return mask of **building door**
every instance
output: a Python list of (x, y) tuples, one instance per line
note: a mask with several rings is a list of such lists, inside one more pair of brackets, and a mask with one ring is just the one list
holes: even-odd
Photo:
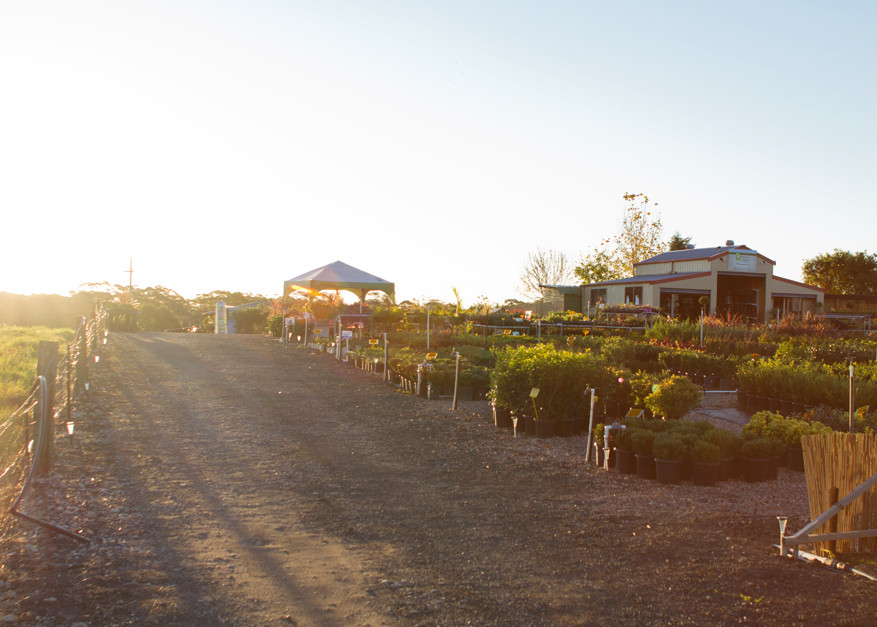
[(717, 296), (716, 313), (723, 316), (739, 317), (748, 322), (758, 322), (764, 320), (765, 284), (765, 276), (721, 274), (717, 276)]

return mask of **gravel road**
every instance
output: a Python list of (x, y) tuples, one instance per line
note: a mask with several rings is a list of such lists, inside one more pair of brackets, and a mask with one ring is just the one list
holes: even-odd
[(86, 546), (22, 522), (0, 548), (0, 622), (53, 626), (144, 625), (287, 625), (314, 626), (501, 625), (874, 624), (877, 614), (875, 586), (862, 579), (780, 559), (776, 554), (777, 514), (790, 515), (790, 528), (799, 529), (808, 519), (804, 476), (781, 468), (779, 481), (749, 486), (737, 480), (714, 487), (668, 486), (590, 468), (584, 463), (584, 437), (537, 440), (492, 427), (486, 402), (465, 403), (454, 413), (447, 402), (416, 399), (347, 364), (263, 337), (113, 333), (95, 369), (89, 400), (79, 409), (74, 442), (59, 438), (55, 472), (41, 481), (26, 505), (32, 512), (86, 534), (94, 541)]

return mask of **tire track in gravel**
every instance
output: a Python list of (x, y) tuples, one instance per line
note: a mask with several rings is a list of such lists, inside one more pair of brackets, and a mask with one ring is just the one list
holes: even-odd
[[(152, 503), (158, 541), (167, 541), (167, 570), (172, 571), (181, 564), (191, 582), (189, 596), (207, 597), (209, 604), (223, 606), (220, 615), (257, 617), (273, 621), (287, 617), (301, 625), (382, 624), (381, 618), (366, 611), (362, 560), (338, 543), (301, 531), (297, 516), (309, 505), (297, 502), (294, 490), (290, 490), (289, 466), (277, 461), (296, 455), (296, 444), (273, 414), (276, 391), (269, 397), (266, 387), (274, 373), (252, 353), (254, 343), (236, 342), (237, 338), (145, 335), (115, 337), (118, 381), (103, 393), (110, 410), (114, 440), (130, 445), (125, 456), (117, 455), (115, 469), (129, 470), (140, 493), (132, 499)], [(278, 456), (277, 443), (286, 452)]]

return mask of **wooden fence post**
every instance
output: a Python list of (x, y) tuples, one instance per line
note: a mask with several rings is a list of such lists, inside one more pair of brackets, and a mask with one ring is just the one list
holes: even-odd
[(46, 412), (46, 421), (42, 425), (39, 433), (40, 441), (40, 456), (36, 464), (36, 471), (38, 475), (45, 475), (52, 469), (54, 453), (53, 447), (54, 423), (53, 416), (54, 412), (55, 384), (57, 376), (58, 356), (58, 343), (50, 341), (40, 341), (37, 366), (37, 374), (44, 377), (47, 383), (46, 406), (39, 409)]
[(66, 350), (67, 357), (66, 366), (66, 375), (65, 379), (66, 385), (66, 421), (71, 423), (72, 419), (73, 391), (73, 384), (72, 354), (70, 344), (68, 344)]
[(80, 336), (77, 362), (76, 377), (77, 387), (84, 389), (88, 379), (88, 357), (87, 324), (85, 318), (81, 318), (80, 327), (81, 332)]

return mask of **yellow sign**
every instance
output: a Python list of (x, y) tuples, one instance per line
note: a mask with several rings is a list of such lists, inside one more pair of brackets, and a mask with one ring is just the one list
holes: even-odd
[(538, 410), (536, 403), (536, 398), (539, 393), (539, 388), (531, 388), (530, 396), (533, 404), (534, 410), (534, 416), (538, 421), (539, 417)]
[(511, 329), (505, 329), (503, 332), (504, 335), (511, 335)]
[(869, 410), (869, 405), (865, 405), (865, 406), (860, 407), (855, 411), (855, 415), (856, 415), (861, 418), (863, 418), (865, 413)]
[(431, 360), (436, 358), (437, 354), (436, 352), (431, 352), (426, 354), (426, 360)]
[(315, 334), (319, 334), (321, 333), (321, 329), (319, 328), (315, 328), (314, 331)]
[(376, 346), (378, 343), (378, 339), (372, 338), (373, 339), (369, 339), (369, 344), (372, 346)]

